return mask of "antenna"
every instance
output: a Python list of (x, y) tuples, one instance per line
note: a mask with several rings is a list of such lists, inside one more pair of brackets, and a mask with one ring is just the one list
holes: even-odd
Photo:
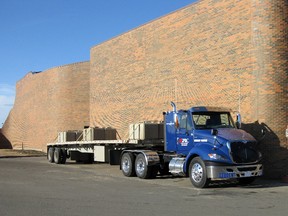
[(175, 91), (174, 89), (175, 99), (176, 104), (178, 102), (177, 93), (177, 78), (175, 78), (175, 84), (174, 82), (175, 88), (174, 86)]
[(239, 81), (238, 94), (238, 113), (241, 113), (241, 84)]

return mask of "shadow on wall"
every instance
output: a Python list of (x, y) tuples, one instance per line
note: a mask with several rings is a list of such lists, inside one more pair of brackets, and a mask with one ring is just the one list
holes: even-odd
[(0, 130), (0, 149), (12, 149), (12, 147), (11, 143), (1, 132)]
[[(278, 137), (266, 124), (262, 123), (261, 124), (257, 121), (249, 124), (242, 124), (242, 129), (253, 135), (256, 140), (258, 141), (259, 145), (259, 149), (263, 155), (264, 172), (264, 176), (268, 178), (277, 179), (281, 178), (288, 175), (288, 149), (280, 145), (280, 141)], [(264, 136), (262, 135), (264, 131)]]

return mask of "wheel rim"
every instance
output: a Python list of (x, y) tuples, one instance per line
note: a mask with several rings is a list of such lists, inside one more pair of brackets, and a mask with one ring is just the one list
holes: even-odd
[(192, 171), (191, 176), (192, 174), (192, 179), (197, 183), (201, 182), (201, 181), (203, 177), (203, 170), (202, 166), (198, 163), (195, 163), (192, 167)]
[(138, 161), (137, 159), (136, 170), (139, 175), (142, 175), (144, 173), (145, 167), (145, 163), (143, 159), (141, 157)]
[(125, 157), (122, 162), (122, 170), (126, 173), (128, 173), (130, 169), (130, 165), (129, 161), (127, 157)]

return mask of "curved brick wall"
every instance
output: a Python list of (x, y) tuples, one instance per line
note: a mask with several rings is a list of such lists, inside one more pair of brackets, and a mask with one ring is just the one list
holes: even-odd
[(63, 131), (71, 129), (82, 129), (84, 125), (89, 125), (89, 78), (90, 62), (82, 62), (53, 68), (39, 73), (30, 73), (17, 83), (16, 88), (16, 97), (14, 106), (9, 115), (2, 129), (2, 133), (10, 142), (13, 148), (22, 148), (22, 142), (25, 149), (26, 148), (41, 149), (45, 151), (47, 142), (53, 142), (57, 135), (57, 131)]

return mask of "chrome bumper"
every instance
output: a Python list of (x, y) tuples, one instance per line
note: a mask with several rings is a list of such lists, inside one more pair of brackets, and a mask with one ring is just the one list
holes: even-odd
[(207, 171), (207, 177), (213, 180), (220, 180), (237, 178), (252, 177), (262, 176), (263, 174), (263, 165), (261, 164), (256, 164), (255, 165), (251, 165), (231, 166), (208, 166), (206, 167)]

